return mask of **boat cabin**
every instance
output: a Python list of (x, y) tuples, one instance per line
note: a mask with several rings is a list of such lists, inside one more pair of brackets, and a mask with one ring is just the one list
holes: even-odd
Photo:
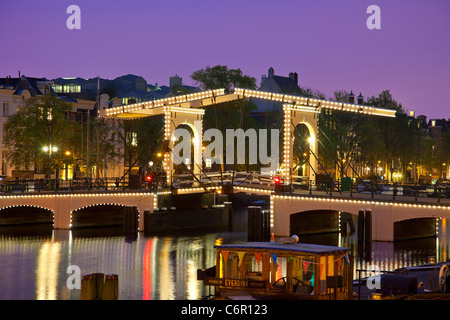
[(353, 298), (353, 263), (349, 248), (300, 243), (285, 244), (274, 242), (249, 242), (242, 244), (228, 244), (216, 246), (216, 263), (214, 277), (204, 277), (205, 285), (215, 286), (215, 299), (245, 299), (270, 299), (316, 299), (347, 300)]

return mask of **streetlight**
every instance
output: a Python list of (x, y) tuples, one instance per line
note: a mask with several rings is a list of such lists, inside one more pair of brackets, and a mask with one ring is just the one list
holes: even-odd
[[(51, 144), (50, 146), (44, 146), (43, 149), (44, 152), (49, 153), (50, 156), (52, 153), (53, 152), (57, 152), (58, 148), (54, 146), (52, 148)], [(69, 153), (70, 155), (70, 152)]]
[(381, 164), (381, 160), (378, 160), (377, 163), (377, 170), (376, 174), (380, 176), (381, 176), (381, 170), (382, 172)]
[(48, 153), (48, 174), (50, 179), (51, 171), (51, 157), (52, 153), (59, 151), (57, 150), (59, 149), (55, 146), (53, 146), (50, 144), (47, 146), (45, 146), (42, 148), (45, 153)]
[[(70, 150), (66, 150), (64, 153), (64, 154), (66, 157), (64, 160), (64, 177), (63, 179), (67, 181), (67, 180), (71, 180), (69, 178), (69, 164), (71, 159), (70, 155), (71, 157), (72, 154)], [(73, 167), (72, 169), (72, 181), (73, 179)]]

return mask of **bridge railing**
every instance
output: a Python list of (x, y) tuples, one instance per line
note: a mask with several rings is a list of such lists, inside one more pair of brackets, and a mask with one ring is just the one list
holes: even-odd
[[(210, 187), (217, 187), (223, 184), (269, 190), (276, 192), (330, 196), (341, 196), (392, 199), (408, 198), (409, 201), (424, 201), (422, 200), (441, 202), (441, 199), (450, 199), (450, 185), (398, 184), (367, 180), (355, 182), (351, 180), (309, 180), (308, 177), (292, 176), (292, 180), (280, 190), (275, 190), (274, 175), (262, 174), (255, 172), (212, 172), (200, 175), (195, 179), (189, 174), (173, 175), (172, 187), (176, 189), (183, 188), (198, 187), (200, 181), (203, 186)], [(0, 181), (0, 193), (50, 192), (68, 192), (86, 190), (110, 191), (115, 190), (154, 190), (170, 188), (170, 184), (166, 183), (165, 177), (159, 177), (150, 182), (140, 179), (132, 179), (115, 177), (111, 178), (90, 179), (86, 178), (73, 180), (51, 179), (34, 179), (4, 180)]]
[(291, 181), (283, 181), (284, 186), (275, 191), (274, 175), (253, 173), (248, 178), (241, 181), (235, 178), (233, 185), (237, 185), (274, 190), (275, 192), (301, 194), (354, 197), (358, 197), (399, 200), (418, 201), (424, 201), (425, 198), (429, 203), (434, 201), (439, 202), (443, 199), (450, 199), (450, 185), (426, 184), (407, 184), (389, 183), (385, 181), (365, 180), (359, 180), (355, 181), (349, 178), (345, 179), (333, 180), (322, 177), (320, 179), (312, 180), (304, 176), (292, 176)]
[[(420, 201), (425, 199), (438, 201), (439, 203), (441, 199), (450, 199), (450, 185), (412, 184), (407, 184), (389, 183), (385, 181), (365, 180), (360, 180), (355, 181), (349, 178), (334, 180), (329, 179), (329, 176), (322, 175), (319, 179), (309, 181), (309, 177), (293, 175), (290, 182), (284, 182), (289, 185), (283, 188), (283, 192), (317, 195), (340, 196), (340, 195), (354, 197), (360, 196), (363, 197), (388, 199), (389, 197), (394, 200), (398, 197), (409, 197), (416, 201)], [(199, 176), (203, 184), (207, 186), (226, 184), (232, 184), (235, 186), (240, 186), (251, 187), (276, 191), (274, 180), (275, 174), (262, 174), (258, 172), (237, 172), (227, 171), (220, 173), (221, 172), (206, 173)], [(173, 186), (177, 188), (183, 188), (195, 186), (195, 181), (189, 174), (184, 175), (174, 175)]]
[(302, 177), (302, 179), (293, 179), (289, 192), (296, 193), (336, 196), (343, 195), (352, 197), (357, 195), (373, 198), (380, 198), (396, 200), (407, 198), (406, 197), (415, 201), (421, 201), (426, 200), (439, 202), (443, 199), (450, 199), (450, 185), (412, 184), (402, 184), (382, 182), (372, 181), (362, 181), (356, 182), (345, 180), (339, 180), (324, 182), (320, 182)]
[[(0, 193), (14, 193), (37, 192), (57, 192), (87, 190), (87, 191), (94, 190), (102, 191), (121, 190), (135, 190), (156, 189), (157, 185), (154, 183), (150, 183), (143, 181), (131, 181), (127, 179), (123, 179), (116, 177), (118, 178), (111, 178), (89, 179), (87, 178), (71, 180), (55, 179), (31, 179), (9, 180), (2, 180), (0, 183)], [(163, 183), (159, 183), (159, 187), (164, 187)]]

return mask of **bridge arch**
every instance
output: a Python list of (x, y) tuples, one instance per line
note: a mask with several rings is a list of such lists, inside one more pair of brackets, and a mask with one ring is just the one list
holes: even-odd
[(300, 236), (305, 235), (328, 233), (333, 233), (345, 231), (347, 230), (347, 224), (353, 233), (355, 229), (354, 217), (357, 215), (348, 212), (331, 209), (315, 209), (313, 210), (308, 210), (291, 213), (289, 217), (289, 222), (290, 234), (296, 234)]
[(199, 174), (202, 166), (202, 149), (203, 127), (203, 116), (206, 110), (200, 109), (195, 109), (172, 106), (166, 106), (164, 109), (165, 120), (164, 121), (164, 137), (165, 141), (164, 160), (165, 165), (164, 169), (166, 173), (166, 180), (169, 185), (171, 182), (174, 169), (173, 156), (171, 150), (173, 150), (174, 144), (173, 137), (173, 133), (180, 125), (187, 126), (192, 130), (193, 134), (193, 158), (192, 169), (195, 174)]
[(394, 221), (394, 240), (399, 241), (420, 238), (434, 237), (437, 235), (440, 218), (432, 217), (422, 217), (418, 218), (412, 218)]
[[(293, 128), (292, 138), (293, 140), (293, 152), (292, 156), (293, 160), (292, 176), (304, 176), (309, 177), (312, 170), (309, 165), (309, 157), (311, 156), (309, 150), (310, 143), (314, 137), (314, 132), (312, 135), (311, 132), (312, 128), (308, 123), (300, 122)], [(295, 181), (295, 179), (292, 180)]]
[[(183, 162), (187, 167), (193, 169), (193, 164), (197, 163), (195, 157), (196, 147), (196, 143), (198, 143), (198, 136), (199, 134), (195, 126), (189, 123), (180, 123), (175, 129), (183, 129), (189, 131), (190, 139), (189, 143), (190, 147), (189, 153), (190, 151), (189, 157), (186, 157), (186, 155), (183, 155), (183, 159), (178, 159)], [(185, 168), (183, 164), (174, 164), (173, 174), (182, 173), (180, 172), (186, 173)], [(173, 154), (172, 157), (179, 157), (179, 155)], [(174, 146), (178, 145), (174, 141)], [(200, 135), (202, 134), (200, 131)]]
[(305, 125), (309, 132), (309, 137), (307, 143), (307, 150), (305, 150), (307, 162), (310, 169), (308, 173), (309, 180), (315, 181), (318, 165), (317, 158), (318, 142), (317, 138), (318, 132), (318, 111), (314, 109), (307, 109), (301, 106), (289, 104), (283, 104), (284, 120), (284, 124), (283, 128), (284, 132), (283, 157), (283, 165), (282, 172), (285, 184), (291, 184), (293, 172), (294, 146), (292, 140), (295, 130), (298, 125)]
[(0, 208), (0, 225), (8, 225), (31, 224), (54, 224), (54, 211), (46, 207), (41, 206), (37, 205), (30, 205), (20, 204), (18, 205), (4, 206)]
[(71, 211), (70, 214), (70, 224), (71, 228), (80, 228), (114, 226), (122, 226), (124, 223), (124, 210), (125, 204), (113, 203), (102, 203), (98, 204), (93, 204), (84, 206)]

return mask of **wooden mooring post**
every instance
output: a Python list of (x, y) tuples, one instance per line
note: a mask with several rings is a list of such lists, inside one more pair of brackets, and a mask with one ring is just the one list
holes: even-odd
[(105, 276), (105, 281), (103, 289), (103, 293), (102, 300), (118, 300), (118, 275), (114, 274), (110, 274)]
[(94, 273), (92, 274), (83, 275), (81, 285), (80, 300), (118, 300), (118, 275), (112, 274), (105, 275), (102, 273)]

